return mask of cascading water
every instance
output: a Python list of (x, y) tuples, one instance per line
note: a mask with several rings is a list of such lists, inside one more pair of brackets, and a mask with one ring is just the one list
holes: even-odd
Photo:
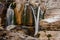
[(38, 32), (39, 22), (39, 15), (40, 11), (40, 7), (39, 5), (38, 12), (35, 24), (35, 34), (34, 34), (35, 36)]
[(32, 8), (35, 21), (35, 32), (34, 37), (38, 32), (39, 22), (39, 18), (40, 8), (39, 6), (37, 17), (35, 15), (34, 9), (31, 7)]
[(14, 25), (14, 11), (11, 7), (12, 4), (10, 4), (8, 9), (7, 10), (7, 16), (6, 14), (7, 18), (7, 25), (9, 26), (10, 25)]
[(39, 28), (39, 21), (41, 17), (42, 19), (43, 15), (43, 10), (42, 12), (39, 5), (38, 7), (38, 11), (37, 16), (36, 18), (35, 12), (32, 6), (31, 9), (33, 10), (33, 14), (35, 22), (35, 32), (34, 36), (37, 35)]
[[(31, 10), (32, 9), (35, 22), (35, 36), (38, 32), (38, 31), (39, 19), (40, 7), (39, 7), (38, 11), (39, 9), (38, 14), (36, 19), (36, 17), (35, 12), (32, 6), (30, 5)], [(26, 15), (26, 10), (28, 5), (29, 7), (29, 2), (25, 4), (24, 14), (25, 13), (24, 15)], [(24, 19), (25, 19), (25, 18), (24, 17)]]
[(7, 16), (6, 14), (7, 18), (7, 26), (6, 30), (11, 30), (11, 29), (16, 27), (14, 24), (14, 10), (11, 8), (12, 2), (9, 6), (8, 10), (7, 11)]

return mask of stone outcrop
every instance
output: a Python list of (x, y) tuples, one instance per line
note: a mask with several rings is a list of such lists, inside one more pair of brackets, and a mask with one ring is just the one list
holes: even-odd
[[(40, 21), (40, 25), (43, 27), (59, 27), (60, 25), (59, 26), (60, 21), (60, 0), (49, 0), (45, 2), (46, 6), (45, 4), (46, 8), (46, 11), (44, 17), (46, 18)], [(57, 17), (58, 15), (59, 17)], [(47, 3), (46, 4), (46, 2), (47, 2)]]

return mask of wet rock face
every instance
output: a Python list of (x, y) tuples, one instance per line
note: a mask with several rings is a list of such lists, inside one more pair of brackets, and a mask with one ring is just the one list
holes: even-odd
[(42, 3), (46, 3), (45, 4), (48, 10), (49, 9), (56, 8), (60, 8), (60, 0), (41, 0)]
[(50, 0), (45, 3), (46, 5), (45, 4), (46, 8), (45, 18), (49, 18), (53, 17), (57, 15), (60, 15), (60, 8), (59, 10), (60, 6), (60, 0)]
[(46, 10), (45, 17), (45, 18), (49, 18), (53, 17), (57, 15), (60, 15), (60, 9), (52, 9), (50, 10)]
[[(44, 21), (42, 21), (40, 23), (42, 27), (56, 27), (56, 28), (60, 26), (59, 23), (60, 23), (60, 17), (57, 17), (57, 16), (60, 16), (60, 9), (59, 8), (60, 8), (60, 0), (47, 0), (46, 2), (44, 1), (46, 7), (46, 11), (44, 17), (45, 19), (43, 19)], [(47, 19), (46, 21), (44, 20)], [(49, 19), (52, 18), (52, 19)], [(57, 19), (55, 20), (55, 19)], [(57, 21), (56, 21), (57, 20)], [(49, 22), (48, 21), (49, 21)], [(51, 22), (51, 23), (50, 23)], [(53, 28), (52, 28), (53, 29)], [(55, 30), (56, 30), (56, 29)]]
[(45, 5), (47, 9), (54, 9), (58, 8), (59, 10), (60, 6), (60, 0), (41, 0), (41, 3), (45, 3), (43, 4)]
[(59, 8), (60, 8), (60, 0), (49, 0), (47, 3), (47, 9)]

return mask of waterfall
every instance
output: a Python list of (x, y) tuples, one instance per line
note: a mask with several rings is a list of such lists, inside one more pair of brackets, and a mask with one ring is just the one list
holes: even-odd
[(6, 14), (7, 18), (7, 26), (12, 25), (14, 25), (14, 11), (11, 7), (12, 3), (8, 6), (10, 7), (7, 9), (7, 16)]
[(39, 17), (40, 9), (40, 5), (38, 8), (38, 12), (35, 25), (35, 36), (38, 32), (39, 22)]
[(39, 25), (39, 21), (40, 11), (40, 5), (38, 8), (37, 18), (35, 15), (35, 12), (33, 8), (31, 7), (33, 11), (34, 18), (35, 22), (35, 32), (34, 37), (38, 32), (39, 27), (38, 29)]
[[(33, 14), (35, 22), (35, 34), (34, 34), (35, 36), (38, 32), (39, 22), (39, 18), (40, 10), (40, 6), (38, 7), (38, 11), (37, 16), (36, 18), (35, 12), (32, 6), (30, 6), (33, 12)], [(25, 9), (26, 11), (26, 6), (30, 5), (29, 4), (29, 3), (25, 5)]]

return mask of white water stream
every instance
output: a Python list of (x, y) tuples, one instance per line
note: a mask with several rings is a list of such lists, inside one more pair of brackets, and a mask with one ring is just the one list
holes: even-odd
[(11, 7), (12, 4), (10, 4), (8, 9), (7, 10), (7, 16), (6, 14), (7, 18), (7, 25), (9, 26), (10, 25), (14, 25), (14, 11)]
[(34, 18), (35, 22), (35, 32), (34, 36), (38, 33), (39, 27), (39, 18), (40, 14), (39, 16), (40, 12), (40, 5), (38, 8), (37, 18), (35, 15), (34, 9), (31, 7), (33, 11)]

